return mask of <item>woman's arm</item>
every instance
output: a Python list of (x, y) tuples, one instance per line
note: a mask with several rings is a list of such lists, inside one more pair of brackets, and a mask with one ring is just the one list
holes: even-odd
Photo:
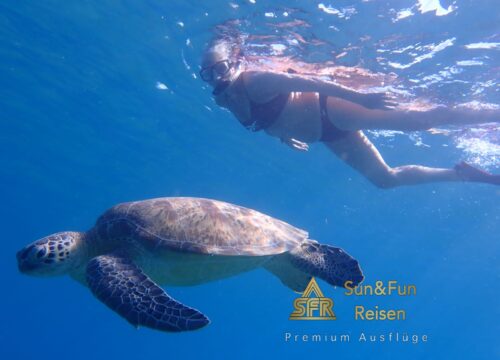
[(380, 109), (387, 110), (392, 108), (396, 105), (391, 97), (385, 93), (361, 93), (335, 83), (316, 78), (311, 78), (293, 74), (267, 72), (249, 71), (244, 74), (245, 86), (249, 95), (255, 100), (265, 102), (279, 93), (300, 92), (315, 92), (329, 96), (340, 98), (363, 106), (372, 109)]

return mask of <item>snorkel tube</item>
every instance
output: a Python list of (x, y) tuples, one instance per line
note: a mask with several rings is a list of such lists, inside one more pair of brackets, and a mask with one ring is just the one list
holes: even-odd
[(212, 93), (215, 96), (217, 96), (224, 92), (229, 86), (234, 81), (240, 76), (241, 72), (240, 70), (241, 62), (239, 59), (236, 63), (234, 63), (232, 70), (231, 68), (231, 73), (229, 78), (223, 79), (217, 82)]
[(213, 96), (217, 96), (224, 92), (227, 88), (232, 82), (233, 81), (227, 80), (223, 80), (219, 81), (212, 92)]

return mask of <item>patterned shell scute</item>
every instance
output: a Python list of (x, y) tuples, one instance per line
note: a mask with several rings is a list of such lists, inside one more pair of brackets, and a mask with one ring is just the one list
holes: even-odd
[[(132, 229), (140, 241), (149, 249), (159, 251), (163, 249), (171, 249), (192, 252), (219, 255), (233, 255), (254, 256), (271, 255), (283, 253), (295, 248), (308, 238), (307, 232), (292, 226), (284, 222), (253, 210), (219, 201), (199, 198), (160, 198), (149, 200), (120, 204), (111, 209), (98, 220), (97, 227), (109, 227), (111, 223), (122, 223), (119, 228), (127, 232)], [(124, 220), (127, 225), (123, 226)]]

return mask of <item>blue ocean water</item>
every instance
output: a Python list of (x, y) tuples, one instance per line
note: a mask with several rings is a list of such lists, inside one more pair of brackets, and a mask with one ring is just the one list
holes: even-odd
[[(212, 36), (211, 28), (230, 19), (244, 19), (241, 32), (275, 36), (272, 49), (285, 50), (305, 61), (334, 61), (345, 66), (361, 65), (374, 71), (393, 72), (406, 81), (398, 88), (446, 104), (471, 101), (498, 104), (499, 26), (496, 1), (336, 1), (320, 3), (305, 1), (115, 1), (5, 1), (0, 4), (0, 160), (2, 245), (0, 268), (2, 272), (0, 350), (1, 359), (50, 359), (66, 356), (76, 359), (298, 358), (308, 356), (320, 358), (379, 359), (489, 359), (499, 357), (499, 269), (500, 191), (495, 187), (475, 184), (447, 183), (383, 190), (374, 187), (317, 143), (306, 153), (294, 152), (263, 133), (250, 133), (213, 102), (210, 92), (196, 76), (203, 49)], [(200, 286), (167, 288), (173, 297), (206, 313), (213, 321), (208, 327), (192, 333), (168, 334), (143, 328), (136, 330), (94, 298), (89, 290), (67, 277), (37, 279), (19, 274), (14, 253), (28, 243), (56, 231), (89, 229), (99, 214), (116, 203), (165, 196), (196, 196), (214, 198), (253, 208), (308, 230), (314, 239), (342, 247), (360, 261), (368, 283), (387, 279), (418, 286), (417, 296), (352, 298), (320, 281), (323, 292), (334, 299), (337, 321), (288, 321), (296, 295), (263, 269)], [(500, 171), (499, 129), (477, 127), (436, 134), (402, 134), (383, 132), (369, 134), (391, 166), (412, 163), (449, 167), (464, 158), (495, 173)], [(354, 321), (353, 305), (406, 309), (405, 321)], [(427, 343), (358, 342), (360, 332), (370, 335), (394, 333), (428, 335)], [(285, 334), (351, 334), (350, 343), (285, 341)], [(292, 21), (303, 21), (307, 26), (275, 26)]]

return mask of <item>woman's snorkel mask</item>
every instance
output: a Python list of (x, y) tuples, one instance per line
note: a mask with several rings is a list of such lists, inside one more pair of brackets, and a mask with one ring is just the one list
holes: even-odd
[(208, 82), (214, 83), (214, 89), (212, 93), (216, 96), (222, 93), (231, 83), (233, 79), (227, 76), (231, 71), (232, 69), (236, 69), (240, 66), (240, 61), (232, 62), (226, 59), (226, 60), (219, 61), (211, 65), (202, 68), (199, 73), (200, 76), (203, 81)]

